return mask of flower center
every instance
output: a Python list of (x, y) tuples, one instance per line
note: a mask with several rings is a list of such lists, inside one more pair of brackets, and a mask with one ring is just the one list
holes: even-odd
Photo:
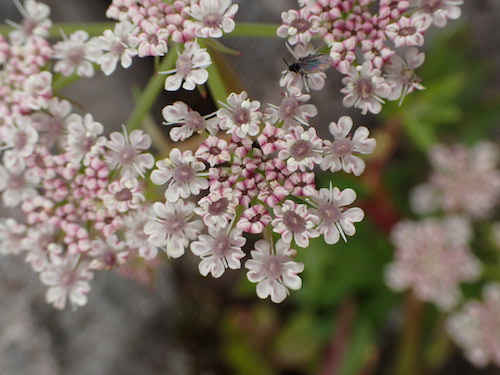
[(204, 118), (197, 112), (195, 111), (191, 111), (186, 115), (185, 120), (185, 124), (189, 127), (195, 131), (201, 131), (205, 129), (205, 122)]
[(371, 97), (373, 94), (373, 89), (372, 84), (370, 79), (364, 78), (362, 78), (358, 81), (357, 86), (358, 96), (362, 97), (364, 99)]
[(408, 26), (410, 27), (407, 27), (400, 29), (398, 34), (401, 36), (407, 36), (414, 35), (417, 31), (416, 27), (412, 26)]
[(340, 220), (342, 216), (342, 212), (340, 208), (337, 204), (329, 202), (325, 202), (323, 205), (318, 208), (318, 215), (322, 221), (329, 223), (335, 223), (339, 221)]
[(308, 21), (304, 19), (295, 19), (290, 23), (290, 27), (297, 29), (298, 33), (303, 33), (309, 30), (311, 26), (311, 23)]
[(295, 212), (287, 211), (283, 216), (283, 222), (290, 231), (296, 233), (300, 233), (304, 231), (305, 229), (305, 219), (296, 213)]
[(85, 53), (82, 47), (74, 47), (69, 50), (67, 54), (67, 59), (70, 63), (74, 65), (78, 65), (84, 60), (85, 54)]
[(422, 7), (426, 12), (431, 13), (432, 13), (442, 8), (442, 0), (424, 0), (422, 4)]
[(264, 262), (263, 266), (263, 270), (267, 277), (268, 278), (272, 280), (275, 280), (280, 278), (282, 274), (282, 264), (279, 258), (275, 255), (270, 255)]
[(123, 54), (125, 50), (125, 47), (120, 38), (119, 40), (115, 41), (111, 46), (110, 51), (113, 55), (117, 55), (118, 56)]
[(312, 154), (312, 150), (313, 148), (309, 141), (302, 140), (298, 140), (291, 146), (290, 150), (290, 154), (294, 159), (299, 161), (304, 159), (308, 157)]
[(174, 169), (172, 175), (174, 181), (182, 183), (187, 183), (191, 181), (195, 176), (195, 172), (192, 167), (186, 164), (181, 164)]
[(247, 109), (240, 107), (236, 109), (233, 114), (233, 118), (234, 122), (238, 125), (241, 125), (249, 123), (249, 114)]
[(28, 137), (25, 131), (18, 131), (15, 136), (14, 147), (14, 148), (19, 150), (23, 148), (27, 143)]
[(25, 185), (25, 180), (23, 175), (10, 175), (10, 177), (8, 181), (8, 186), (9, 190), (18, 190), (24, 188), (26, 184)]
[(298, 104), (296, 100), (292, 98), (286, 98), (282, 100), (280, 107), (280, 115), (282, 119), (288, 119), (293, 117), (298, 106)]
[(204, 16), (202, 22), (203, 22), (203, 26), (212, 28), (216, 28), (220, 25), (222, 21), (222, 17), (220, 14), (216, 13), (211, 13)]
[(164, 222), (164, 226), (167, 233), (173, 235), (173, 234), (177, 234), (185, 229), (187, 224), (184, 216), (180, 215), (173, 215), (171, 216), (166, 218)]
[(129, 165), (133, 163), (135, 159), (136, 155), (135, 149), (131, 146), (127, 146), (122, 149), (120, 156), (120, 161), (122, 165)]
[(117, 265), (117, 258), (114, 252), (110, 251), (109, 250), (102, 258), (103, 262), (106, 268), (112, 268)]
[(343, 157), (352, 153), (354, 149), (354, 145), (351, 139), (345, 138), (340, 138), (342, 139), (334, 140), (332, 143), (330, 148), (332, 153), (338, 157)]
[(129, 188), (123, 188), (122, 190), (114, 194), (116, 195), (114, 196), (117, 201), (128, 201), (132, 199), (133, 195)]
[(229, 237), (225, 234), (221, 234), (214, 239), (212, 250), (212, 254), (214, 257), (221, 258), (225, 257), (227, 253), (231, 246), (231, 242)]
[(192, 61), (190, 57), (184, 54), (181, 54), (177, 59), (176, 64), (176, 68), (178, 73), (183, 76), (187, 76), (192, 70), (193, 65)]
[(214, 155), (216, 156), (221, 154), (222, 152), (222, 151), (219, 147), (215, 146), (213, 146), (209, 148), (209, 154)]
[(218, 216), (226, 212), (227, 209), (229, 205), (229, 201), (227, 198), (223, 197), (218, 200), (214, 202), (209, 205), (208, 210), (209, 214), (212, 215)]

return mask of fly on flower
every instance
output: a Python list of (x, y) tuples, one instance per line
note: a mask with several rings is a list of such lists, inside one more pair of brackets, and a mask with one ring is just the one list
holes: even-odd
[(284, 58), (290, 72), (298, 73), (304, 76), (308, 74), (320, 73), (325, 71), (330, 68), (333, 64), (333, 59), (329, 55), (314, 53), (302, 58), (297, 59), (297, 61), (289, 65)]
[(289, 69), (283, 72), (283, 79), (289, 73), (295, 73), (296, 76), (300, 76), (299, 80), (302, 80), (303, 84), (309, 93), (309, 88), (307, 82), (307, 80), (311, 78), (307, 75), (322, 73), (328, 69), (333, 66), (333, 60), (331, 56), (327, 54), (311, 53), (304, 57), (298, 57), (291, 47), (291, 46), (287, 44), (287, 47), (296, 60), (296, 61), (290, 64), (283, 58), (288, 68)]

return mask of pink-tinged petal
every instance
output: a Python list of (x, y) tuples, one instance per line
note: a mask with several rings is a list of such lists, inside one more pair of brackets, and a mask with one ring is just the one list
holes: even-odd
[(334, 225), (330, 225), (324, 228), (324, 233), (323, 233), (325, 241), (328, 244), (334, 244), (338, 242), (340, 238), (340, 234), (336, 226)]
[(165, 81), (165, 90), (170, 91), (175, 91), (179, 89), (181, 87), (183, 79), (183, 78), (184, 77), (177, 73), (174, 74), (169, 76), (168, 76)]
[(357, 176), (361, 175), (364, 171), (366, 166), (364, 160), (359, 157), (352, 155), (348, 155), (342, 158), (343, 168), (347, 173), (352, 173)]
[(338, 195), (334, 193), (336, 195), (336, 199), (339, 206), (344, 206), (352, 204), (355, 200), (356, 198), (356, 194), (354, 190), (350, 188), (347, 188), (341, 192), (340, 193), (340, 189)]
[(189, 107), (183, 102), (178, 101), (173, 104), (174, 105), (165, 106), (162, 111), (162, 114), (165, 120), (170, 123), (174, 123), (179, 121), (180, 120), (185, 118), (188, 113), (189, 109)]
[(365, 154), (369, 154), (373, 152), (376, 146), (376, 141), (372, 138), (368, 138), (369, 134), (369, 130), (364, 126), (360, 126), (355, 132), (352, 139), (354, 143), (355, 148), (354, 150), (361, 153)]
[(202, 84), (206, 82), (209, 76), (207, 71), (203, 69), (195, 69), (197, 70), (193, 70), (188, 76), (188, 80), (191, 80), (197, 84)]

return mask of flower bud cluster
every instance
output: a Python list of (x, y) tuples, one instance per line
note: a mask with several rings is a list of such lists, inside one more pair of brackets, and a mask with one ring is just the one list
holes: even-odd
[[(324, 72), (310, 67), (309, 60), (315, 50), (311, 43), (316, 39), (321, 39), (324, 43), (329, 64), (345, 75), (342, 81), (345, 86), (341, 91), (344, 95), (343, 104), (347, 107), (355, 107), (361, 109), (363, 114), (370, 113), (379, 113), (385, 100), (403, 100), (406, 94), (424, 88), (414, 70), (424, 63), (424, 54), (417, 49), (424, 44), (424, 35), (432, 24), (443, 28), (449, 19), (457, 19), (461, 13), (460, 6), (464, 1), (434, 0), (350, 0), (346, 1), (330, 0), (317, 0), (315, 1), (299, 1), (301, 7), (297, 10), (291, 10), (282, 13), (282, 24), (277, 31), (277, 35), (286, 39), (291, 46), (295, 46), (294, 55), (305, 68), (300, 70), (286, 73), (286, 78), (282, 80), (282, 86), (288, 85), (292, 81), (304, 78), (308, 80), (312, 89), (321, 89), (324, 84)], [(396, 53), (402, 47), (409, 47), (403, 58)]]

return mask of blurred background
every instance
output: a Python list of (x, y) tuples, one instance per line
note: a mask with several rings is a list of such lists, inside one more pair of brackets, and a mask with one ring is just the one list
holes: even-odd
[[(402, 217), (413, 218), (407, 199), (411, 188), (425, 181), (429, 169), (426, 156), (418, 140), (433, 134), (467, 143), (482, 139), (499, 140), (500, 108), (500, 0), (477, 0), (464, 2), (462, 18), (443, 29), (433, 28), (425, 46), (427, 58), (419, 73), (427, 90), (410, 95), (402, 106), (387, 105), (380, 116), (361, 116), (359, 111), (342, 107), (340, 75), (330, 70), (327, 88), (313, 96), (312, 102), (318, 106), (320, 114), (313, 122), (317, 128), (327, 129), (327, 124), (345, 114), (353, 116), (355, 124), (368, 126), (382, 148), (369, 164), (364, 179), (335, 174), (334, 185), (355, 189), (367, 216), (347, 244), (326, 245), (321, 241), (313, 241), (309, 249), (300, 252), (299, 260), (306, 264), (302, 288), (279, 305), (257, 299), (254, 286), (247, 281), (243, 270), (225, 274), (219, 279), (205, 278), (198, 273), (197, 260), (189, 254), (171, 262), (163, 262), (147, 285), (115, 272), (100, 272), (93, 282), (89, 303), (76, 311), (56, 311), (44, 302), (45, 289), (21, 257), (0, 257), (0, 375), (169, 375), (278, 374), (282, 375), (325, 374), (365, 375), (374, 374), (412, 375), (396, 372), (405, 326), (405, 317), (416, 303), (410, 295), (391, 292), (384, 283), (384, 268), (393, 258), (393, 249), (388, 239), (389, 228)], [(144, 87), (153, 69), (152, 62), (142, 58), (126, 71), (121, 70), (109, 77), (98, 75), (71, 86), (64, 94), (81, 104), (83, 112), (90, 112), (111, 131), (125, 122), (134, 104), (131, 87)], [(239, 79), (233, 83), (263, 103), (280, 101), (278, 82), (287, 52), (282, 40), (274, 39), (227, 37), (223, 43), (242, 52), (241, 56), (228, 56), (226, 61)], [(459, 350), (444, 337), (438, 311), (433, 306), (420, 304), (419, 309), (420, 333), (414, 340), (419, 349), (417, 359), (426, 364), (422, 374), (451, 375), (500, 375), (500, 368), (477, 369), (466, 361)], [(54, 22), (102, 22), (109, 1), (47, 0)], [(296, 7), (295, 1), (242, 1), (235, 21), (279, 23), (281, 11)], [(3, 19), (19, 20), (18, 12), (10, 0), (1, 0), (0, 13)], [(178, 98), (164, 94), (158, 101), (154, 114), (159, 125), (161, 108)], [(319, 186), (328, 186), (327, 176), (320, 176)], [(199, 98), (196, 106), (212, 106)], [(472, 288), (469, 295), (478, 296)], [(475, 245), (483, 246), (480, 238)]]

